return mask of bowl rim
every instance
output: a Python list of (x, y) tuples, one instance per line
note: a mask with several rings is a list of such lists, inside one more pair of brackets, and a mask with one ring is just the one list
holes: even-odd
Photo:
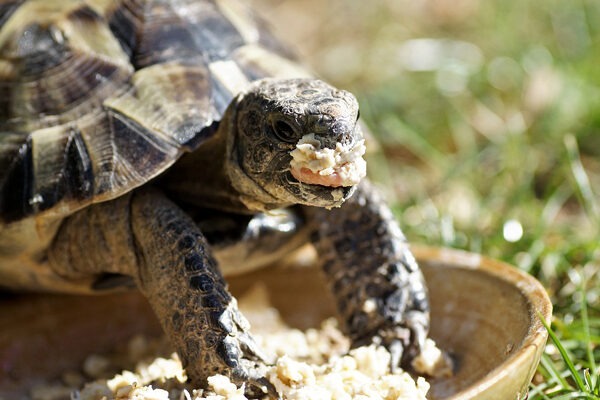
[(548, 336), (548, 332), (542, 322), (541, 318), (549, 322), (552, 315), (552, 304), (547, 292), (541, 283), (531, 275), (508, 263), (487, 257), (479, 254), (461, 250), (421, 245), (410, 245), (411, 250), (417, 261), (430, 261), (446, 265), (445, 266), (464, 269), (479, 270), (516, 288), (524, 297), (527, 303), (531, 324), (526, 335), (516, 351), (481, 379), (451, 396), (446, 400), (462, 400), (479, 398), (483, 394), (508, 376), (511, 370), (521, 365), (525, 365), (533, 359), (538, 358), (529, 371), (529, 383), (539, 363), (539, 355), (543, 352)]

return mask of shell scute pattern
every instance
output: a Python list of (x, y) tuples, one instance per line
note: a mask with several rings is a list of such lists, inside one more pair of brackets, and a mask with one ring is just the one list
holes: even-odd
[(138, 33), (139, 41), (136, 45), (134, 64), (136, 69), (166, 61), (202, 59), (202, 62), (206, 63), (227, 58), (234, 49), (245, 44), (244, 40), (232, 23), (222, 14), (213, 2), (205, 2), (177, 1), (178, 2), (152, 3), (138, 10), (143, 14), (137, 18), (143, 20), (143, 24), (139, 28)]
[(0, 164), (0, 224), (15, 222), (45, 212), (56, 217), (63, 217), (91, 203), (115, 198), (148, 181), (172, 165), (181, 154), (197, 147), (214, 132), (214, 126), (233, 97), (251, 81), (267, 76), (308, 76), (306, 72), (284, 54), (284, 48), (239, 4), (227, 1), (98, 0), (94, 1), (62, 0), (7, 2), (0, 6)]

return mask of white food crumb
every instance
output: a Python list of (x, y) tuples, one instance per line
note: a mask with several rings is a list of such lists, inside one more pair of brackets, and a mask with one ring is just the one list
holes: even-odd
[(139, 360), (145, 355), (148, 350), (148, 341), (144, 336), (140, 335), (136, 335), (129, 341), (127, 351), (128, 349), (128, 355), (131, 360)]
[(91, 377), (100, 378), (107, 369), (110, 364), (109, 359), (99, 355), (93, 354), (88, 356), (84, 362), (83, 367), (84, 372)]
[[(244, 393), (244, 385), (238, 388), (235, 384), (231, 382), (229, 378), (223, 375), (218, 374), (208, 378), (208, 383), (210, 387), (214, 391), (216, 395), (215, 399), (243, 400), (247, 399)], [(207, 398), (211, 399), (211, 395)]]
[(163, 379), (169, 379), (173, 378), (181, 382), (185, 382), (187, 378), (182, 368), (181, 363), (176, 353), (173, 353), (170, 359), (160, 358), (155, 359), (152, 363), (146, 366), (142, 365), (137, 365), (144, 382), (149, 382)]
[(314, 173), (324, 177), (336, 174), (340, 177), (340, 186), (350, 186), (358, 184), (362, 178), (366, 177), (366, 162), (362, 157), (365, 153), (366, 149), (363, 138), (351, 147), (341, 145), (338, 142), (335, 149), (325, 148), (321, 148), (321, 144), (315, 137), (313, 132), (302, 137), (298, 142), (295, 149), (291, 152), (292, 160), (290, 164), (291, 168), (298, 171), (303, 169), (307, 169)]
[(350, 355), (357, 361), (357, 370), (373, 378), (376, 378), (385, 375), (388, 371), (391, 359), (389, 352), (384, 347), (377, 347), (374, 345), (359, 347), (350, 351)]
[(166, 390), (162, 389), (156, 389), (149, 386), (143, 386), (139, 387), (135, 385), (127, 385), (119, 388), (115, 393), (115, 400), (169, 400), (169, 394)]
[(94, 400), (109, 399), (113, 397), (114, 391), (107, 386), (106, 382), (99, 381), (95, 381), (86, 384), (83, 388), (78, 398), (81, 400)]
[(349, 355), (332, 359), (329, 363), (323, 366), (311, 365), (293, 360), (287, 356), (279, 359), (276, 366), (272, 368), (269, 374), (269, 379), (285, 399), (298, 400), (321, 399), (349, 400), (354, 399), (411, 400), (424, 400), (430, 385), (423, 379), (415, 381), (405, 372), (390, 374), (389, 367), (390, 354), (383, 348), (373, 345), (354, 349)]
[(369, 298), (363, 304), (362, 310), (366, 313), (371, 313), (377, 310), (377, 303), (375, 299)]
[(415, 358), (412, 363), (413, 368), (418, 372), (433, 377), (445, 377), (452, 376), (453, 364), (450, 358), (438, 348), (433, 340), (428, 338), (425, 342), (425, 344), (420, 355)]

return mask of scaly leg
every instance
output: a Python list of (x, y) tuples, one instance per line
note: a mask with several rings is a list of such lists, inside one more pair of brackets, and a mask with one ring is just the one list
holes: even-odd
[(203, 235), (195, 223), (177, 206), (157, 191), (140, 191), (130, 196), (89, 207), (70, 217), (63, 224), (50, 251), (50, 260), (54, 269), (61, 275), (74, 277), (91, 274), (116, 273), (132, 276), (142, 292), (148, 299), (163, 327), (179, 354), (189, 377), (196, 383), (205, 384), (208, 376), (218, 373), (229, 375), (236, 383), (248, 382), (254, 386), (267, 387), (275, 395), (264, 376), (264, 359), (248, 331), (249, 325), (237, 308), (235, 299), (231, 296)]
[(423, 277), (390, 210), (375, 192), (370, 184), (366, 182), (360, 185), (356, 193), (339, 208), (330, 210), (306, 207), (309, 223), (314, 226), (313, 242), (323, 263), (323, 269), (337, 303), (338, 309), (345, 322), (347, 332), (356, 346), (373, 342), (383, 344), (392, 353), (392, 368), (405, 365), (420, 352), (429, 329), (429, 305)]

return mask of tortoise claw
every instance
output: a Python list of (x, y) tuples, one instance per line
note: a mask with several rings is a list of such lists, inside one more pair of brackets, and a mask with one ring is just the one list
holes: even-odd
[(407, 316), (406, 325), (410, 331), (411, 335), (411, 338), (409, 346), (409, 354), (406, 355), (411, 359), (412, 359), (419, 355), (423, 351), (428, 334), (429, 322), (426, 314), (419, 312), (412, 312)]
[(270, 359), (260, 348), (256, 343), (252, 336), (246, 332), (242, 332), (239, 336), (239, 342), (240, 348), (244, 355), (248, 358), (254, 360), (258, 360), (266, 365), (272, 364), (274, 360)]
[(280, 400), (282, 399), (275, 387), (269, 380), (264, 377), (255, 379), (251, 379), (248, 381), (249, 385), (259, 390), (262, 394), (266, 394), (270, 399), (275, 400)]
[(247, 384), (248, 386), (247, 390), (252, 394), (262, 396), (266, 395), (271, 399), (281, 400), (281, 398), (275, 387), (266, 377), (267, 369), (267, 365), (261, 362), (257, 362), (246, 359), (242, 359), (240, 365), (232, 371), (232, 380), (237, 384)]
[(395, 340), (388, 346), (388, 350), (391, 356), (390, 363), (390, 369), (392, 373), (399, 372), (402, 358), (404, 351), (404, 346), (401, 340)]
[(372, 338), (373, 343), (384, 346), (390, 354), (390, 369), (392, 373), (396, 372), (402, 367), (410, 367), (413, 359), (421, 354), (425, 346), (428, 330), (428, 320), (424, 318), (424, 313), (415, 312), (408, 315), (401, 327), (397, 327), (387, 330), (384, 329)]

